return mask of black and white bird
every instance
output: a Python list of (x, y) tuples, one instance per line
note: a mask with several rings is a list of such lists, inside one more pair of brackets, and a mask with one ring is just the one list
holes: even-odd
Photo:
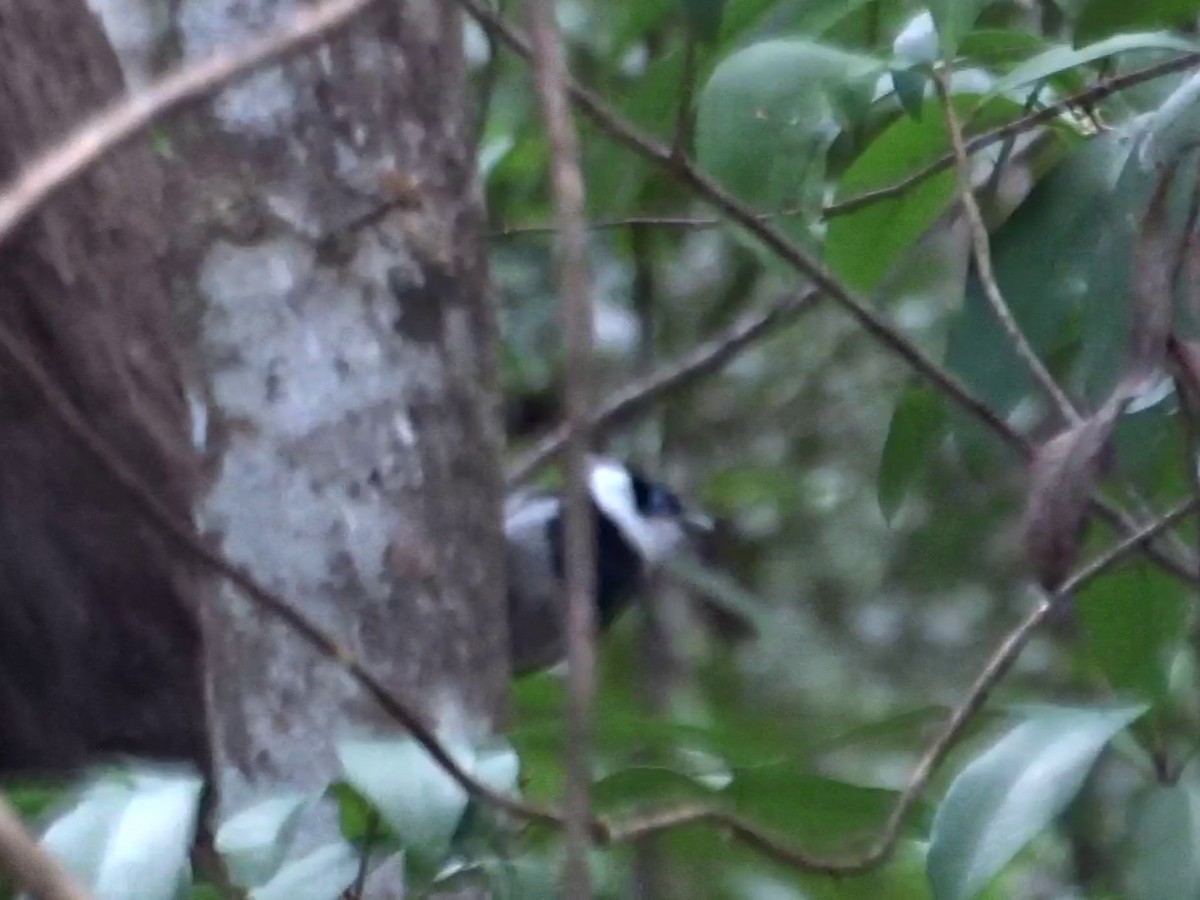
[[(713, 527), (706, 517), (686, 510), (677, 495), (664, 485), (649, 480), (636, 470), (610, 458), (592, 457), (588, 465), (588, 489), (595, 513), (596, 615), (597, 631), (603, 631), (631, 604), (649, 571)], [(523, 674), (554, 666), (565, 656), (564, 626), (567, 602), (564, 581), (564, 547), (563, 506), (559, 496), (522, 496), (511, 498), (506, 505), (505, 515), (511, 660), (514, 674)]]

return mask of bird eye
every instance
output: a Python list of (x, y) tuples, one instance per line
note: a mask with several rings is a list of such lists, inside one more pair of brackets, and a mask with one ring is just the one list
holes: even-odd
[(641, 515), (648, 517), (671, 517), (683, 515), (683, 507), (679, 499), (672, 491), (661, 484), (649, 480), (636, 470), (628, 469), (635, 507)]
[(649, 516), (677, 516), (682, 514), (682, 506), (677, 496), (669, 490), (660, 486), (653, 486), (649, 492), (648, 501), (646, 511)]

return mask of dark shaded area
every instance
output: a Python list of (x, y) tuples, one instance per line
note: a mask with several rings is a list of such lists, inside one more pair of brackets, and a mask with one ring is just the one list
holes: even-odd
[[(165, 544), (8, 361), (0, 358), (0, 773), (22, 770), (63, 771), (108, 753), (191, 760), (207, 768), (200, 631), (194, 614), (195, 582)], [(160, 266), (164, 235), (158, 167), (145, 142), (137, 141), (72, 184), (0, 248), (0, 321), (28, 345), (99, 433), (137, 469), (146, 484), (184, 521), (190, 520), (196, 467), (189, 441), (181, 370), (169, 327), (167, 285)], [(122, 91), (122, 80), (116, 57), (83, 0), (60, 0), (47, 4), (0, 0), (0, 181), (9, 182), (23, 164)]]

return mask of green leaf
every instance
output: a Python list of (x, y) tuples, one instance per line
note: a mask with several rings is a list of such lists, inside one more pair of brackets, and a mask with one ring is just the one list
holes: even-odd
[(299, 818), (314, 798), (306, 794), (288, 793), (261, 802), (231, 817), (220, 825), (215, 836), (215, 846), (222, 858), (234, 883), (244, 889), (265, 883), (277, 873), (295, 836)]
[[(949, 207), (955, 192), (955, 174), (948, 170), (925, 180), (896, 197), (881, 200), (847, 214), (839, 214), (829, 220), (824, 257), (832, 270), (852, 287), (863, 292), (873, 292), (897, 262)], [(946, 152), (945, 130), (936, 101), (927, 101), (922, 116), (897, 120), (880, 134), (840, 178), (837, 195), (840, 200), (894, 184)], [(955, 98), (956, 106), (965, 114), (974, 103), (963, 97)]]
[(905, 390), (894, 411), (881, 458), (878, 481), (878, 500), (885, 519), (890, 524), (900, 507), (913, 480), (923, 468), (932, 448), (941, 438), (945, 421), (944, 401), (941, 394), (923, 385), (916, 385)]
[(365, 796), (346, 781), (339, 779), (328, 786), (326, 793), (337, 804), (339, 824), (339, 829), (343, 837), (353, 845), (360, 848), (376, 837), (377, 828), (386, 828), (390, 834), (391, 829), (380, 821), (379, 815), (370, 801)]
[[(1109, 225), (1111, 194), (1132, 146), (1128, 135), (1115, 131), (1093, 139), (1062, 162), (1039, 183), (993, 237), (992, 253), (996, 279), (1014, 318), (1036, 353), (1044, 359), (1052, 354), (1068, 324), (1086, 302), (1094, 303), (1094, 292), (1089, 291), (1098, 243)], [(1031, 378), (987, 300), (976, 275), (972, 271), (961, 312), (952, 320), (946, 354), (946, 365), (992, 408), (1005, 415), (1032, 389)]]
[(2, 785), (2, 789), (10, 804), (22, 819), (27, 821), (40, 819), (62, 801), (68, 790), (68, 785), (53, 779), (21, 779), (10, 781), (6, 780)]
[(979, 29), (967, 35), (960, 44), (959, 53), (968, 62), (990, 67), (1025, 60), (1047, 49), (1048, 44), (1045, 38), (1032, 32), (1003, 29)]
[[(804, 900), (929, 900), (932, 896), (926, 869), (928, 844), (913, 840), (902, 840), (897, 843), (893, 857), (886, 865), (866, 873), (850, 876), (816, 876), (806, 873), (797, 878)], [(1011, 900), (1016, 895), (1002, 883), (985, 893), (983, 900)]]
[[(1051, 50), (1053, 46), (1043, 36), (1030, 32), (996, 29), (980, 29), (966, 36), (959, 49), (959, 54), (965, 60), (992, 70), (1011, 71), (1013, 66)], [(1045, 81), (1066, 93), (1075, 93), (1086, 88), (1088, 82), (1083, 71), (1077, 68), (1067, 68), (1046, 76)]]
[(1182, 781), (1171, 786), (1153, 785), (1135, 801), (1130, 826), (1132, 845), (1126, 879), (1129, 900), (1193, 900), (1200, 895), (1200, 819), (1194, 787)]
[(1155, 166), (1160, 169), (1177, 161), (1182, 154), (1195, 148), (1200, 140), (1200, 75), (1193, 75), (1182, 83), (1151, 116), (1145, 132), (1145, 141), (1138, 160), (1145, 167)]
[(1109, 35), (1121, 31), (1159, 27), (1171, 27), (1195, 20), (1200, 6), (1195, 0), (1140, 0), (1133, 2), (1126, 0), (1087, 0), (1076, 22), (1075, 31), (1076, 41), (1085, 41)]
[(874, 838), (894, 807), (899, 795), (894, 791), (850, 784), (802, 771), (793, 763), (780, 763), (737, 770), (732, 781), (721, 793), (740, 815), (788, 836), (792, 840), (818, 851), (840, 849), (853, 841)]
[(1189, 605), (1188, 588), (1173, 577), (1146, 563), (1140, 563), (1091, 581), (1076, 595), (1075, 602), (1082, 625), (1090, 658), (1117, 691), (1127, 692), (1156, 705), (1168, 700), (1170, 670), (1175, 653), (1185, 638)]
[(891, 72), (892, 83), (897, 97), (906, 114), (915, 120), (920, 120), (923, 113), (925, 98), (925, 89), (929, 82), (929, 77), (928, 73), (918, 68), (910, 69), (896, 69)]
[(593, 783), (593, 799), (598, 808), (605, 813), (627, 812), (639, 808), (662, 808), (665, 804), (689, 802), (707, 802), (716, 796), (713, 790), (692, 776), (666, 767), (656, 766), (632, 766), (617, 771)]
[[(444, 858), (467, 805), (468, 795), (414, 740), (347, 740), (338, 745), (338, 753), (345, 771), (346, 780), (373, 804), (384, 820), (398, 836), (411, 861), (429, 875)], [(452, 741), (445, 744), (446, 748), (462, 766), (469, 768), (473, 755), (470, 745)]]
[(1100, 752), (1115, 735), (1144, 713), (1146, 706), (1087, 709), (1061, 707), (1032, 710), (1029, 716), (966, 766), (953, 780), (934, 818), (927, 868), (936, 900), (963, 900), (976, 896), (1030, 839), (1042, 831), (1075, 796)]
[(877, 2), (877, 0), (807, 0), (799, 4), (782, 4), (777, 0), (728, 0), (724, 15), (723, 42), (727, 43), (749, 32), (767, 35), (791, 34), (819, 37), (836, 23), (864, 7)]
[(302, 858), (286, 865), (268, 883), (249, 892), (249, 900), (337, 900), (354, 881), (359, 867), (359, 857), (353, 848), (344, 841), (322, 847)]
[(1018, 87), (1056, 75), (1102, 59), (1126, 52), (1149, 50), (1175, 50), (1186, 52), (1200, 50), (1200, 44), (1166, 32), (1150, 32), (1120, 35), (1080, 48), (1075, 48), (1063, 45), (1054, 47), (1028, 60), (997, 81), (992, 87), (990, 96), (1004, 95)]
[(892, 51), (896, 61), (906, 67), (918, 65), (928, 68), (928, 64), (937, 60), (938, 56), (937, 34), (931, 17), (928, 11), (923, 11), (909, 20), (893, 41)]
[(193, 774), (163, 773), (154, 769), (104, 774), (91, 782), (83, 791), (75, 805), (51, 824), (41, 842), (77, 876), (98, 900), (174, 900), (190, 878), (189, 857), (203, 780)]
[[(1110, 393), (1120, 373), (1112, 361), (1123, 357), (1132, 327), (1131, 292), (1133, 252), (1142, 219), (1157, 181), (1157, 171), (1146, 163), (1146, 144), (1152, 142), (1142, 121), (1121, 129), (1115, 129), (1111, 139), (1118, 141), (1127, 155), (1119, 179), (1105, 197), (1095, 220), (1100, 226), (1099, 236), (1089, 243), (1094, 244), (1092, 267), (1086, 282), (1086, 302), (1082, 310), (1082, 344), (1079, 364), (1089, 399), (1097, 403)], [(1196, 176), (1195, 166), (1185, 164), (1178, 169), (1169, 196), (1170, 228), (1182, 233)], [(1170, 139), (1164, 137), (1162, 147), (1165, 152)], [(1161, 121), (1156, 114), (1149, 122)]]
[(716, 40), (720, 34), (723, 14), (727, 0), (680, 0), (688, 25), (696, 36), (703, 41), (712, 42)]
[(991, 0), (932, 0), (928, 5), (938, 32), (942, 56), (946, 58), (953, 57), (957, 51), (959, 43), (972, 27), (982, 10)]
[(722, 62), (704, 88), (699, 99), (696, 127), (696, 145), (699, 162), (724, 186), (744, 202), (759, 211), (799, 210), (807, 215), (787, 216), (780, 225), (795, 239), (812, 243), (812, 230), (822, 203), (826, 152), (836, 137), (863, 107), (880, 66), (875, 60), (802, 40), (775, 40), (752, 45)]
[[(347, 783), (369, 800), (398, 838), (405, 851), (406, 865), (420, 877), (431, 876), (446, 856), (467, 807), (468, 796), (463, 788), (412, 739), (346, 740), (337, 747)], [(444, 737), (442, 744), (456, 761), (480, 780), (499, 791), (515, 791), (518, 767), (515, 753), (508, 747), (478, 748), (461, 740)]]

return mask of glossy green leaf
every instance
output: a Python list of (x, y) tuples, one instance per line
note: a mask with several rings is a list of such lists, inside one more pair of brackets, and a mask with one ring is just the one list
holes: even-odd
[[(1044, 37), (1030, 32), (1000, 29), (980, 29), (966, 36), (958, 50), (964, 66), (967, 62), (1007, 73), (1015, 66), (1049, 51), (1054, 48)], [(1085, 71), (1075, 67), (1069, 67), (1046, 76), (1045, 81), (1065, 93), (1074, 93), (1084, 89), (1088, 82)]]
[(894, 91), (904, 111), (913, 119), (920, 120), (924, 109), (926, 87), (929, 83), (929, 75), (919, 68), (892, 70), (891, 75)]
[(641, 808), (662, 808), (668, 804), (711, 801), (716, 795), (713, 789), (687, 774), (669, 768), (657, 766), (632, 766), (617, 771), (593, 783), (593, 799), (597, 807), (605, 813), (629, 812)]
[(1126, 877), (1129, 900), (1194, 900), (1200, 896), (1200, 810), (1193, 785), (1186, 780), (1169, 786), (1151, 785), (1135, 802), (1131, 816), (1130, 831), (1132, 843)]
[(287, 864), (268, 883), (248, 892), (249, 900), (338, 900), (355, 879), (359, 866), (359, 855), (348, 843), (341, 842), (324, 846), (301, 858)]
[(932, 0), (928, 7), (937, 28), (942, 56), (951, 58), (957, 52), (958, 44), (971, 29), (979, 15), (990, 0)]
[(1107, 742), (1146, 711), (1145, 705), (1089, 709), (1060, 707), (1031, 710), (1029, 716), (973, 760), (955, 777), (937, 811), (932, 828), (928, 864), (929, 877), (937, 900), (964, 900), (977, 896), (1025, 844), (1049, 825), (1074, 797)]
[[(1095, 299), (1089, 287), (1101, 237), (1110, 226), (1111, 193), (1131, 148), (1130, 136), (1113, 131), (1090, 141), (1061, 163), (1039, 183), (993, 237), (992, 252), (996, 280), (1012, 314), (1036, 353), (1044, 359), (1052, 354), (1072, 316)], [(990, 407), (1007, 414), (1033, 387), (1029, 374), (988, 303), (978, 279), (971, 273), (961, 311), (951, 323), (945, 361)]]
[(687, 21), (693, 33), (702, 40), (711, 42), (716, 40), (720, 33), (724, 9), (726, 4), (726, 0), (680, 0)]
[[(947, 171), (926, 179), (898, 196), (871, 203), (854, 211), (829, 218), (824, 256), (832, 271), (860, 292), (873, 292), (896, 263), (948, 208), (955, 192), (955, 173)], [(838, 185), (837, 200), (843, 200), (894, 184), (944, 153), (946, 149), (945, 130), (936, 101), (927, 101), (920, 119), (901, 118), (884, 130), (842, 176)], [(963, 113), (975, 104), (965, 98), (955, 98)]]
[(1133, 2), (1126, 0), (1087, 0), (1076, 20), (1076, 41), (1086, 41), (1107, 36), (1120, 31), (1131, 31), (1139, 29), (1176, 26), (1195, 19), (1200, 11), (1200, 4), (1195, 0), (1140, 0)]
[(944, 399), (941, 394), (923, 385), (916, 385), (905, 390), (894, 411), (881, 458), (878, 480), (878, 500), (885, 519), (890, 523), (899, 509), (914, 478), (922, 471), (930, 453), (942, 436), (945, 419)]
[(1063, 45), (1054, 47), (1024, 62), (994, 84), (992, 88), (992, 95), (1001, 95), (1023, 86), (1102, 59), (1126, 52), (1150, 50), (1176, 50), (1182, 52), (1200, 50), (1200, 44), (1173, 34), (1162, 32), (1143, 33), (1119, 35), (1081, 48), (1075, 48)]
[[(468, 794), (414, 740), (404, 739), (343, 740), (337, 747), (347, 783), (369, 800), (398, 838), (405, 852), (408, 870), (422, 877), (432, 875), (445, 856), (467, 808)], [(479, 748), (456, 739), (443, 739), (443, 745), (463, 767), (498, 791), (515, 791), (518, 767), (515, 753), (507, 747)]]
[(989, 67), (1026, 60), (1048, 49), (1049, 45), (1044, 37), (1032, 32), (1003, 29), (981, 29), (969, 33), (960, 43), (959, 52), (964, 61)]
[(1195, 148), (1200, 141), (1200, 75), (1193, 75), (1182, 83), (1151, 116), (1145, 131), (1145, 142), (1139, 155), (1138, 162), (1147, 167), (1163, 168), (1178, 161), (1181, 155)]
[(780, 763), (737, 770), (732, 781), (720, 794), (741, 814), (816, 850), (843, 847), (849, 842), (871, 838), (876, 834), (894, 807), (898, 794), (894, 791), (851, 784), (802, 771), (793, 763)]
[(74, 873), (98, 900), (174, 900), (190, 875), (189, 858), (203, 780), (192, 774), (142, 770), (129, 773), (112, 773), (98, 777), (85, 788), (77, 802), (49, 826), (42, 839), (43, 844)]
[[(1158, 177), (1156, 170), (1146, 164), (1143, 140), (1148, 138), (1144, 131), (1147, 123), (1143, 121), (1114, 131), (1111, 139), (1118, 141), (1125, 150), (1126, 158), (1119, 178), (1098, 212), (1099, 234), (1095, 239), (1092, 266), (1087, 278), (1086, 302), (1082, 310), (1082, 342), (1080, 364), (1089, 399), (1097, 403), (1111, 391), (1120, 371), (1112, 362), (1123, 357), (1131, 329), (1130, 290), (1133, 252), (1141, 222)], [(1189, 200), (1196, 177), (1195, 165), (1180, 165), (1169, 195), (1170, 227), (1181, 233), (1187, 217)]]
[(723, 61), (704, 88), (699, 99), (696, 127), (696, 146), (699, 163), (738, 198), (759, 211), (794, 209), (804, 214), (784, 218), (780, 224), (793, 238), (812, 242), (812, 230), (822, 202), (826, 151), (866, 98), (880, 64), (869, 58), (802, 40), (777, 40), (754, 44)]
[(308, 794), (288, 793), (258, 803), (231, 817), (220, 825), (215, 836), (215, 847), (220, 854), (234, 883), (244, 889), (265, 883), (275, 875), (286, 856), (294, 838), (300, 817), (313, 799)]
[[(345, 773), (346, 780), (372, 803), (400, 839), (402, 846), (421, 864), (432, 866), (444, 856), (467, 805), (468, 796), (465, 791), (412, 740), (345, 740), (337, 748)], [(450, 742), (446, 746), (460, 764), (469, 768), (473, 754), (469, 746), (460, 742)]]
[(1165, 702), (1168, 696), (1170, 670), (1175, 653), (1185, 638), (1189, 604), (1188, 590), (1181, 582), (1153, 565), (1140, 563), (1093, 580), (1076, 595), (1075, 600), (1090, 658), (1114, 688), (1155, 704)]
[(337, 804), (339, 829), (343, 837), (355, 847), (361, 848), (367, 845), (377, 848), (382, 844), (398, 844), (399, 840), (389, 825), (382, 818), (370, 800), (346, 781), (338, 780), (329, 785), (325, 794)]
[(792, 34), (818, 38), (838, 21), (868, 5), (876, 4), (877, 0), (807, 0), (799, 4), (786, 4), (776, 0), (727, 0), (722, 38), (726, 42), (748, 33), (767, 35)]
[[(902, 840), (897, 843), (893, 857), (884, 865), (863, 874), (847, 876), (816, 876), (809, 873), (800, 873), (793, 877), (801, 892), (797, 900), (930, 900), (933, 896), (926, 873), (927, 842), (913, 840)], [(1011, 900), (1015, 895), (1001, 882), (985, 892), (980, 900)], [(738, 900), (756, 894), (740, 893), (733, 896)], [(774, 893), (766, 893), (767, 897), (775, 897)]]

